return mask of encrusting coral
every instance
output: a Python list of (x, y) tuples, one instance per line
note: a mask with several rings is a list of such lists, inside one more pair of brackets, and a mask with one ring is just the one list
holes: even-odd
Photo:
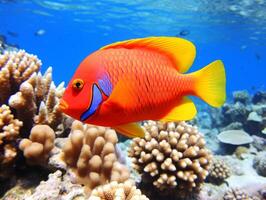
[(96, 188), (92, 191), (91, 195), (88, 200), (148, 200), (148, 198), (144, 195), (142, 195), (140, 190), (135, 187), (130, 181), (127, 181), (123, 183), (120, 183), (120, 184), (114, 181), (108, 184), (100, 186)]
[(213, 183), (218, 184), (222, 183), (224, 180), (230, 176), (230, 169), (227, 164), (223, 161), (218, 159), (213, 159), (210, 170), (209, 171), (208, 180)]
[(184, 122), (176, 123), (165, 123), (150, 121), (144, 123), (145, 138), (134, 138), (129, 151), (129, 155), (132, 159), (133, 167), (135, 169), (146, 178), (144, 181), (148, 181), (161, 191), (177, 191), (180, 196), (185, 195), (190, 192), (198, 189), (200, 185), (205, 179), (207, 176), (212, 156), (209, 151), (205, 147), (205, 141), (197, 129), (197, 128), (190, 125)]
[(266, 177), (266, 153), (264, 152), (262, 152), (259, 154), (254, 158), (253, 165), (259, 175)]
[(260, 198), (256, 196), (252, 196), (252, 197), (248, 195), (248, 194), (237, 188), (235, 189), (231, 189), (224, 194), (223, 199), (224, 200), (259, 200)]
[(24, 139), (20, 142), (19, 147), (23, 152), (24, 155), (28, 161), (34, 164), (38, 163), (38, 164), (46, 162), (49, 156), (50, 151), (52, 150), (54, 146), (55, 134), (53, 129), (52, 129), (47, 125), (37, 125), (32, 128), (31, 133), (29, 137), (29, 139)]
[(80, 122), (74, 121), (72, 125), (72, 129), (68, 140), (63, 148), (63, 158), (68, 165), (72, 168), (76, 176), (78, 182), (84, 184), (86, 187), (86, 192), (89, 193), (97, 186), (107, 183), (111, 181), (123, 182), (129, 178), (129, 172), (127, 168), (123, 165), (119, 163), (115, 150), (115, 145), (118, 140), (116, 133), (114, 130), (102, 127), (94, 126), (84, 125)]
[(20, 128), (22, 127), (23, 123), (17, 119), (14, 119), (14, 115), (11, 114), (11, 109), (5, 104), (0, 107), (0, 164), (7, 164), (13, 161), (17, 154), (16, 148), (15, 148), (13, 143), (18, 136), (19, 134)]
[(41, 62), (35, 55), (30, 54), (26, 53), (23, 49), (18, 51), (5, 51), (4, 54), (0, 55), (0, 104), (8, 103), (7, 102), (7, 101), (10, 95), (14, 94), (18, 89), (21, 83), (29, 78), (33, 73), (38, 71), (39, 70), (42, 63)]

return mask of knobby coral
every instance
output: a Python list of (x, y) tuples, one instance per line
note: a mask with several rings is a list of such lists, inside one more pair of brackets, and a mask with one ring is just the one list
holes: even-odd
[(151, 182), (157, 188), (162, 191), (167, 190), (178, 191), (180, 195), (185, 195), (189, 192), (197, 189), (207, 176), (210, 165), (211, 157), (212, 157), (210, 153), (205, 147), (205, 141), (199, 132), (196, 127), (191, 126), (184, 122), (176, 123), (163, 123), (151, 121), (147, 121), (143, 127), (145, 131), (145, 139), (137, 138), (133, 139), (133, 142), (129, 151), (129, 156), (132, 158), (133, 168), (143, 175), (142, 178), (147, 177), (146, 181)]
[(96, 186), (107, 183), (111, 181), (123, 182), (129, 178), (129, 172), (126, 167), (118, 162), (117, 156), (115, 152), (115, 145), (118, 141), (116, 133), (114, 130), (102, 127), (84, 125), (80, 122), (74, 121), (72, 125), (72, 129), (68, 140), (65, 145), (63, 149), (63, 157), (65, 161), (73, 170), (75, 174), (78, 181), (79, 182), (86, 185), (86, 190), (89, 194)]
[(24, 51), (25, 50), (21, 50), (17, 52), (15, 51), (5, 51), (4, 54), (0, 55), (0, 104), (8, 103), (7, 102), (7, 101), (10, 95), (14, 94), (18, 89), (21, 83), (29, 78), (33, 73), (38, 71), (42, 63), (41, 62), (35, 55), (29, 54)]
[(230, 176), (230, 170), (227, 164), (223, 161), (218, 159), (214, 159), (212, 162), (211, 167), (209, 171), (208, 180), (213, 183), (219, 184), (223, 182), (224, 180)]
[(100, 186), (98, 187), (93, 190), (90, 197), (89, 196), (89, 200), (107, 200), (105, 199), (112, 200), (148, 200), (148, 198), (144, 195), (142, 195), (140, 190), (135, 187), (130, 181), (127, 181), (123, 183), (120, 183), (120, 184), (114, 181), (110, 183), (102, 186)]
[(24, 139), (20, 142), (19, 147), (23, 152), (25, 157), (32, 163), (35, 164), (47, 163), (46, 162), (49, 156), (50, 151), (53, 149), (54, 145), (55, 134), (53, 130), (47, 125), (37, 125), (32, 128), (31, 133), (29, 137), (29, 139)]
[(23, 123), (17, 119), (14, 119), (14, 115), (11, 114), (11, 109), (5, 104), (0, 107), (0, 164), (7, 164), (11, 162), (16, 157), (17, 153), (16, 149), (14, 146), (13, 142), (15, 141), (19, 134), (20, 128), (22, 127)]

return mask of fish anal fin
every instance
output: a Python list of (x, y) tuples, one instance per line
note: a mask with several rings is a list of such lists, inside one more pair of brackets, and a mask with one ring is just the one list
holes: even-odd
[(166, 121), (164, 122), (173, 121), (180, 121), (193, 119), (197, 112), (197, 111), (195, 106), (193, 102), (193, 101), (186, 97), (184, 97), (178, 104), (178, 105), (170, 110), (170, 112), (165, 115), (160, 121)]
[(130, 138), (139, 137), (144, 137), (145, 134), (144, 131), (139, 124), (135, 123), (131, 123), (122, 125), (116, 126), (111, 128), (115, 129), (118, 132), (125, 136)]
[(175, 67), (180, 73), (184, 73), (189, 70), (189, 69), (194, 61), (196, 53), (196, 49), (194, 45), (190, 42), (187, 40), (181, 38), (175, 37), (149, 37), (147, 38), (133, 39), (114, 43), (103, 47), (101, 48), (102, 50), (109, 49), (119, 48), (136, 49), (145, 49), (147, 50), (159, 52), (164, 54), (170, 58), (170, 59), (173, 63)]

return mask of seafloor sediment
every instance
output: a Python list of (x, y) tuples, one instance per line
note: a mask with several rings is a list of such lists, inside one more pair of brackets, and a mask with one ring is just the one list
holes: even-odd
[(251, 95), (244, 91), (233, 92), (233, 99), (228, 101), (221, 109), (213, 109), (202, 105), (198, 105), (199, 111), (197, 118), (189, 122), (163, 123), (151, 121), (147, 121), (142, 124), (145, 131), (145, 138), (137, 138), (129, 140), (117, 136), (116, 132), (109, 128), (87, 125), (75, 121), (61, 113), (58, 104), (64, 90), (63, 83), (56, 87), (52, 80), (52, 67), (43, 76), (39, 71), (42, 64), (37, 57), (19, 49), (5, 49), (8, 45), (1, 45), (0, 60), (0, 200), (20, 200), (24, 199), (35, 200), (48, 200), (88, 199), (92, 200), (117, 199), (149, 199), (153, 200), (162, 199), (197, 199), (201, 200), (266, 199), (266, 91), (257, 91)]

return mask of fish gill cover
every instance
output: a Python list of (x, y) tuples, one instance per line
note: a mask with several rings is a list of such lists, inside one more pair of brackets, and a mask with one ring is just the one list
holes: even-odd
[[(78, 0), (58, 0), (54, 1), (44, 0), (0, 0), (0, 149), (0, 199), (56, 200), (61, 199), (156, 199), (199, 199), (206, 200), (229, 199), (266, 199), (266, 94), (265, 89), (266, 59), (266, 0), (179, 0), (175, 1), (165, 0), (160, 1), (144, 0), (100, 0), (96, 1)], [(140, 123), (146, 134), (143, 139), (137, 138), (133, 140), (120, 137), (113, 129), (83, 124), (63, 114), (59, 108), (59, 102), (65, 89), (61, 82), (68, 82), (84, 57), (106, 45), (118, 41), (149, 36), (166, 36), (179, 37), (192, 41), (197, 49), (197, 56), (194, 64), (189, 72), (194, 72), (216, 59), (221, 59), (225, 64), (227, 80), (227, 102), (220, 108), (210, 108), (201, 102), (197, 103), (198, 114), (195, 119), (186, 122), (166, 123), (147, 121)]]

